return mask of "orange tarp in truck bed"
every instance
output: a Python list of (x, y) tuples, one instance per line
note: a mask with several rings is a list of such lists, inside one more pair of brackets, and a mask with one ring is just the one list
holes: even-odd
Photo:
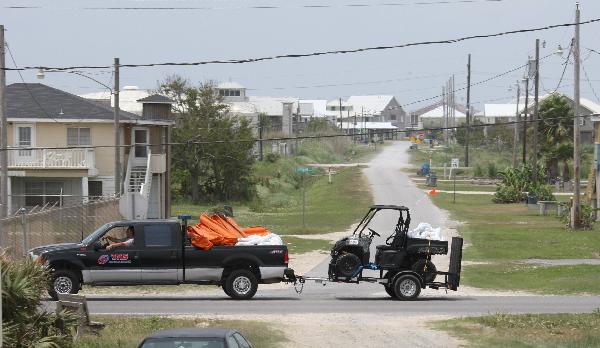
[(187, 231), (188, 235), (191, 239), (192, 245), (201, 249), (206, 250), (210, 249), (216, 245), (235, 245), (239, 238), (244, 238), (250, 235), (259, 235), (263, 236), (269, 234), (269, 230), (261, 226), (255, 226), (246, 228), (242, 228), (231, 218), (217, 214), (209, 215), (201, 213), (198, 224), (194, 226), (188, 226)]

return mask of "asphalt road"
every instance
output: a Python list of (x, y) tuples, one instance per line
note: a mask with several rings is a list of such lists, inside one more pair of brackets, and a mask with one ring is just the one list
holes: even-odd
[[(266, 314), (309, 313), (396, 313), (400, 315), (414, 316), (435, 314), (456, 316), (471, 315), (483, 315), (496, 312), (511, 313), (534, 313), (589, 312), (600, 307), (600, 296), (463, 296), (458, 293), (430, 290), (426, 290), (418, 301), (404, 302), (391, 300), (384, 292), (382, 286), (374, 284), (331, 284), (324, 286), (314, 283), (307, 283), (302, 294), (298, 295), (291, 286), (279, 290), (260, 286), (256, 297), (250, 301), (232, 301), (219, 291), (192, 297), (174, 296), (163, 297), (141, 296), (124, 296), (118, 297), (88, 296), (89, 311), (93, 314), (137, 314), (141, 315), (172, 314), (241, 314), (245, 313)], [(373, 159), (364, 171), (371, 185), (376, 204), (392, 204), (405, 205), (411, 209), (413, 227), (420, 222), (428, 222), (435, 226), (444, 225), (444, 215), (421, 190), (416, 187), (400, 169), (408, 163), (407, 142), (398, 142), (385, 148), (383, 152)], [(397, 215), (385, 213), (373, 221), (373, 228), (383, 236), (389, 235), (396, 223)], [(327, 260), (306, 275), (313, 276), (327, 276)], [(372, 244), (384, 243), (380, 240)]]

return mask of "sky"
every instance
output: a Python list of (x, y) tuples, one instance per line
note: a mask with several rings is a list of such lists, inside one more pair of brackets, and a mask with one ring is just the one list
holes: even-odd
[[(5, 26), (5, 38), (18, 66), (111, 66), (114, 57), (119, 57), (122, 64), (224, 60), (392, 45), (448, 39), (574, 22), (575, 1), (565, 0), (265, 0), (88, 0), (0, 0), (0, 23)], [(443, 44), (301, 58), (291, 58), (244, 64), (230, 64), (181, 67), (122, 68), (120, 85), (152, 89), (169, 75), (178, 74), (196, 84), (206, 80), (239, 82), (246, 87), (249, 95), (290, 96), (308, 99), (327, 99), (346, 98), (351, 95), (394, 95), (407, 111), (426, 106), (436, 100), (417, 102), (439, 95), (446, 80), (454, 74), (457, 88), (466, 86), (467, 55), (472, 54), (472, 84), (522, 65), (535, 53), (535, 38), (542, 40), (541, 57), (555, 52), (559, 44), (566, 49), (575, 33), (572, 27), (544, 31), (470, 40), (452, 44)], [(597, 33), (600, 29), (600, 22), (581, 26), (582, 87), (582, 96), (600, 104), (600, 53), (593, 53), (589, 49), (600, 51)], [(508, 102), (516, 97), (515, 83), (522, 78), (524, 70), (520, 70), (473, 87), (471, 98), (475, 108), (482, 110), (483, 104)], [(37, 80), (35, 70), (22, 72), (24, 82), (40, 82), (77, 94), (101, 91), (103, 87), (83, 77), (66, 73), (45, 73), (45, 80)], [(562, 74), (567, 55), (551, 55), (540, 63), (541, 94), (555, 90)], [(600, 17), (600, 0), (580, 0), (583, 21)], [(574, 94), (572, 58), (558, 90), (570, 95)], [(111, 69), (81, 70), (106, 85), (112, 85)], [(7, 83), (21, 82), (21, 76), (10, 70), (7, 74)], [(457, 91), (456, 102), (465, 103), (466, 91)], [(11, 57), (7, 54), (7, 67), (15, 67)]]

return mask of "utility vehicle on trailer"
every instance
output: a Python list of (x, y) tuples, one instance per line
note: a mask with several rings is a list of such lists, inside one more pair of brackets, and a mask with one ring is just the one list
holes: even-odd
[[(458, 290), (460, 281), (463, 238), (452, 237), (449, 272), (439, 272), (431, 260), (432, 255), (443, 255), (448, 253), (448, 241), (414, 238), (408, 236), (410, 221), (410, 213), (408, 207), (392, 205), (373, 205), (351, 235), (336, 242), (331, 251), (331, 260), (329, 266), (328, 278), (298, 277), (301, 282), (308, 280), (353, 283), (365, 282), (379, 283), (383, 285), (387, 293), (392, 297), (403, 300), (411, 300), (417, 298), (423, 288)], [(371, 256), (371, 247), (374, 237), (380, 237), (379, 233), (368, 227), (376, 214), (385, 210), (392, 210), (398, 213), (398, 219), (395, 228), (386, 239), (386, 244), (376, 245), (374, 262), (370, 262)], [(362, 275), (364, 270), (374, 270), (379, 272), (378, 277), (370, 277)], [(437, 276), (443, 276), (443, 281), (436, 281)]]

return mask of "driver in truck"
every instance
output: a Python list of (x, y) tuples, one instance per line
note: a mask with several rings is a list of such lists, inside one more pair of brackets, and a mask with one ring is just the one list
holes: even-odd
[(134, 241), (134, 228), (133, 226), (129, 226), (126, 231), (126, 237), (124, 240), (120, 240), (117, 238), (111, 236), (107, 236), (106, 238), (113, 243), (110, 243), (105, 249), (109, 251), (119, 247), (129, 247), (133, 245)]

